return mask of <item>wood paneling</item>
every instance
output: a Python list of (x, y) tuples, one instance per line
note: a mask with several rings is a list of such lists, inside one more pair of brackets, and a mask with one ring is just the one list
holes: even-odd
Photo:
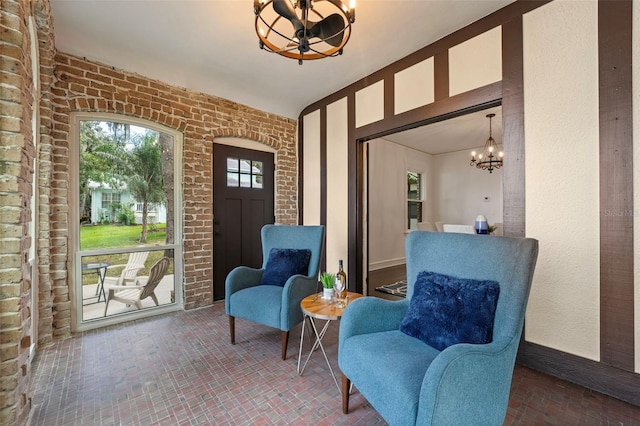
[(600, 131), (600, 245), (601, 258), (600, 265), (600, 312), (601, 362), (630, 371), (634, 370), (634, 286), (633, 265), (633, 175), (632, 58), (632, 2), (600, 0), (598, 10), (599, 89), (600, 111), (599, 127)]
[(443, 100), (449, 97), (449, 69), (448, 52), (444, 51), (435, 55), (434, 60), (434, 97), (435, 101)]
[(523, 74), (523, 29), (522, 16), (503, 24), (502, 28), (503, 36), (503, 76), (502, 87), (503, 143), (505, 155), (503, 173), (503, 216), (504, 236), (525, 237), (525, 157), (524, 114)]
[(569, 381), (620, 399), (640, 407), (640, 375), (609, 366), (601, 362), (593, 361), (532, 343), (521, 343), (518, 354), (517, 362), (526, 366)]

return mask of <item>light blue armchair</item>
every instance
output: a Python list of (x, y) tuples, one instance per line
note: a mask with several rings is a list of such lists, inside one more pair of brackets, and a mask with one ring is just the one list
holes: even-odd
[[(229, 321), (231, 343), (235, 345), (235, 317), (240, 318), (281, 330), (282, 360), (286, 359), (286, 355), (289, 332), (293, 327), (302, 322), (303, 317), (300, 305), (301, 300), (316, 291), (317, 287), (320, 263), (324, 246), (324, 226), (300, 226), (266, 225), (261, 230), (263, 257), (262, 269), (257, 269), (241, 266), (232, 270), (228, 275), (225, 282), (226, 297), (225, 306)], [(261, 283), (272, 249), (307, 249), (311, 252), (307, 268), (303, 274), (293, 275), (274, 285)]]
[[(538, 251), (538, 241), (531, 239), (415, 231), (409, 234), (406, 241), (406, 253), (408, 292), (406, 300), (391, 301), (370, 297), (355, 300), (346, 308), (341, 320), (339, 339), (339, 366), (342, 372), (343, 413), (348, 413), (349, 391), (352, 383), (390, 425), (502, 425), (506, 414), (515, 359), (521, 335), (527, 302)], [(423, 270), (465, 279), (496, 281), (499, 286), (491, 339), (482, 344), (457, 343), (440, 350), (399, 330), (400, 325), (411, 305), (410, 301), (419, 275)], [(421, 330), (427, 334), (433, 331), (428, 327)]]

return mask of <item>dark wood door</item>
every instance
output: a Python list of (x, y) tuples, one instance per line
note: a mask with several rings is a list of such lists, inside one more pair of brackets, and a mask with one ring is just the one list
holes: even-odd
[(230, 271), (237, 266), (242, 265), (259, 268), (262, 262), (260, 231), (264, 224), (274, 223), (274, 154), (270, 153), (218, 144), (214, 144), (213, 175), (214, 179), (213, 192), (214, 233), (213, 238), (214, 262), (213, 266), (214, 284), (214, 300), (225, 299), (225, 278)]

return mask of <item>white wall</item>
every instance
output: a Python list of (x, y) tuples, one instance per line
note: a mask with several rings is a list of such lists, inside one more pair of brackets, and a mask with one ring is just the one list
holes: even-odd
[(405, 263), (405, 237), (407, 232), (406, 223), (407, 182), (406, 178), (407, 166), (413, 171), (424, 173), (426, 179), (430, 181), (430, 170), (431, 156), (427, 154), (392, 143), (382, 139), (377, 139), (369, 142), (369, 184), (368, 188), (369, 234), (369, 268), (373, 270)]
[(327, 270), (337, 273), (339, 259), (343, 259), (345, 273), (350, 276), (348, 268), (348, 185), (348, 149), (347, 99), (343, 98), (327, 106), (327, 194), (326, 245), (325, 249)]
[[(454, 224), (474, 224), (477, 216), (481, 214), (486, 216), (489, 224), (503, 223), (502, 169), (495, 170), (491, 173), (469, 166), (471, 150), (436, 155), (433, 162), (434, 204), (433, 221), (441, 221)], [(481, 146), (475, 151), (481, 151)], [(484, 201), (486, 196), (489, 201)]]
[(526, 213), (526, 236), (539, 239), (540, 248), (526, 318), (526, 340), (538, 344), (594, 360), (599, 360), (600, 345), (599, 294), (599, 148), (597, 2), (555, 1), (524, 15), (524, 62)]
[(321, 185), (320, 156), (320, 111), (317, 110), (303, 117), (303, 138), (304, 142), (303, 159), (303, 181), (304, 185), (303, 198), (303, 221), (302, 225), (320, 225)]

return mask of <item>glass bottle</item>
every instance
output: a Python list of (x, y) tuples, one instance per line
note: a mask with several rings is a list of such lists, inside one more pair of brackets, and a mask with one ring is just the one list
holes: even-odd
[(343, 261), (341, 258), (339, 261), (339, 270), (336, 276), (336, 278), (340, 280), (344, 285), (342, 293), (340, 296), (341, 299), (345, 299), (347, 295), (347, 276), (343, 269)]

